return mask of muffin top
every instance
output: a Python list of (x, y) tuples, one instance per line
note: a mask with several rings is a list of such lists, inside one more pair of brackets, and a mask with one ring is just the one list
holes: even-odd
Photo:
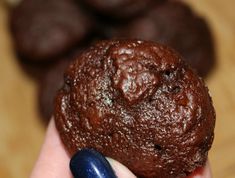
[(156, 177), (161, 177), (168, 178), (183, 177), (189, 174), (196, 168), (204, 165), (213, 140), (215, 120), (215, 115), (211, 100), (208, 91), (203, 82), (182, 59), (177, 52), (165, 46), (152, 42), (133, 40), (111, 40), (97, 43), (85, 51), (70, 65), (65, 74), (63, 88), (57, 93), (55, 110), (54, 114), (57, 128), (64, 144), (68, 151), (72, 154), (84, 147), (93, 148), (107, 156), (117, 160), (124, 164), (139, 177), (149, 178)]

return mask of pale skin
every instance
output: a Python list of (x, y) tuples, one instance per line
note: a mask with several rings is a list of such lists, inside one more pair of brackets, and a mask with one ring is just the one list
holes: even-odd
[[(70, 158), (68, 154), (66, 152), (62, 144), (55, 126), (54, 120), (52, 119), (48, 127), (48, 128), (44, 142), (42, 146), (40, 154), (32, 172), (30, 178), (72, 178), (72, 176), (69, 169), (69, 164)], [(118, 178), (136, 178), (127, 168), (116, 161), (109, 158), (108, 159), (114, 170)], [(211, 173), (208, 162), (205, 167), (199, 171), (195, 172), (190, 178), (212, 178)]]

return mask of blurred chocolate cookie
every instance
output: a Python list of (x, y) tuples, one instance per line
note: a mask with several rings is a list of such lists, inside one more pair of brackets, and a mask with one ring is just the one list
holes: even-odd
[(22, 0), (2, 0), (3, 2), (7, 4), (10, 8), (15, 6), (19, 4)]
[[(116, 17), (121, 18), (119, 17), (126, 18), (139, 14), (137, 13), (140, 13), (151, 5), (154, 1), (154, 0), (79, 0), (81, 1), (92, 8), (96, 11), (102, 14), (107, 16), (109, 18)], [(157, 2), (161, 2), (165, 0), (163, 0), (155, 0)]]
[(187, 176), (198, 167), (203, 166), (207, 159), (207, 155), (213, 141), (215, 121), (215, 114), (211, 99), (203, 82), (174, 50), (156, 43), (137, 40), (111, 40), (97, 43), (86, 50), (67, 68), (64, 79), (64, 84), (57, 94), (54, 114), (57, 128), (64, 144), (71, 155), (83, 148), (93, 148), (107, 156), (116, 159), (125, 165), (139, 177), (144, 178), (162, 177), (167, 178), (177, 178)]
[(70, 50), (70, 48), (79, 43), (84, 39), (89, 32), (91, 27), (91, 22), (90, 20), (77, 5), (74, 1), (70, 0), (24, 0), (16, 7), (12, 11), (10, 21), (11, 28), (16, 49), (21, 55), (28, 59), (36, 61), (43, 60), (52, 60), (62, 54)]
[(108, 38), (118, 37), (127, 38), (135, 38), (154, 41), (170, 46), (178, 51), (193, 68), (197, 71), (200, 76), (206, 76), (215, 64), (215, 56), (214, 45), (212, 35), (209, 27), (204, 19), (198, 16), (185, 4), (181, 2), (177, 1), (171, 1), (162, 4), (155, 7), (144, 15), (118, 27), (116, 26), (104, 30)]
[(40, 83), (39, 95), (38, 100), (39, 98), (39, 110), (42, 117), (47, 123), (52, 116), (54, 108), (54, 97), (55, 97), (57, 92), (63, 85), (63, 75), (65, 70), (68, 66), (69, 65), (69, 61), (67, 60), (61, 60), (53, 67), (47, 72)]
[(41, 79), (39, 83), (40, 87), (39, 88), (39, 93), (38, 97), (39, 105), (39, 111), (44, 121), (47, 123), (52, 116), (54, 108), (54, 99), (58, 90), (63, 86), (64, 76), (64, 74), (65, 70), (72, 61), (81, 53), (82, 49), (82, 48), (78, 50), (77, 50), (71, 54), (66, 57), (59, 59), (57, 63), (50, 67)]

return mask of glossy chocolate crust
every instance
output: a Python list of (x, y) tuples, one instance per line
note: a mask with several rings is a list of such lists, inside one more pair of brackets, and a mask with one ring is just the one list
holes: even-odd
[(94, 148), (106, 156), (116, 159), (125, 165), (139, 177), (146, 178), (174, 178), (183, 177), (187, 175), (197, 168), (204, 165), (207, 159), (207, 155), (213, 140), (215, 121), (215, 114), (211, 99), (203, 82), (185, 63), (177, 52), (167, 47), (151, 42), (132, 40), (113, 40), (108, 41), (102, 41), (91, 47), (80, 55), (75, 62), (70, 65), (65, 74), (65, 79), (63, 88), (58, 93), (56, 99), (55, 113), (54, 114), (57, 128), (64, 144), (71, 155), (83, 147)]
[(38, 60), (51, 60), (60, 55), (63, 54), (79, 43), (85, 38), (91, 27), (91, 23), (88, 18), (77, 5), (74, 1), (70, 0), (24, 0), (17, 6), (13, 10), (11, 14), (10, 23), (13, 36), (13, 39), (15, 43), (16, 49), (20, 54), (28, 59), (37, 61)]
[(124, 17), (128, 17), (136, 15), (151, 5), (152, 2), (155, 1), (160, 2), (165, 0), (80, 0), (92, 8), (96, 11), (104, 15), (108, 15), (110, 17), (119, 17), (117, 18)]
[(170, 1), (156, 6), (142, 16), (133, 20), (124, 25), (120, 28), (113, 28), (113, 33), (109, 32), (111, 36), (121, 38), (119, 37), (130, 38), (138, 38), (138, 39), (155, 41), (166, 45), (171, 47), (177, 50), (186, 60), (198, 73), (200, 76), (204, 77), (210, 72), (214, 65), (215, 61), (215, 57), (214, 44), (211, 32), (209, 27), (204, 18), (202, 18), (195, 14), (190, 8), (190, 7), (183, 3), (178, 1)]

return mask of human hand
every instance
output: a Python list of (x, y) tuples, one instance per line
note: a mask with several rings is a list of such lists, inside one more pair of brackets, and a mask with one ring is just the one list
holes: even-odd
[[(56, 131), (54, 120), (51, 120), (50, 124), (49, 124), (44, 143), (42, 147), (41, 152), (32, 172), (30, 178), (71, 178), (73, 177), (69, 168), (70, 157), (66, 152), (60, 139), (57, 130)], [(118, 162), (113, 159), (107, 158), (108, 162), (107, 163), (106, 159), (97, 153), (98, 155), (95, 156), (90, 153), (89, 158), (94, 159), (92, 158), (98, 159), (99, 164), (96, 162), (97, 167), (97, 171), (93, 172), (93, 177), (102, 178), (110, 178), (114, 177), (123, 178), (136, 178), (136, 176), (132, 173), (124, 166)], [(192, 175), (187, 178), (212, 178), (208, 162), (205, 167), (197, 169)], [(81, 173), (86, 175), (87, 171), (82, 170), (83, 168), (91, 165), (89, 161), (85, 161), (87, 162), (81, 166), (75, 167), (73, 165), (73, 173), (83, 172)], [(72, 160), (73, 164), (78, 162), (78, 164), (83, 160), (78, 158), (82, 158), (80, 152), (80, 156), (76, 155)], [(87, 178), (90, 176), (85, 176), (79, 178)], [(109, 177), (104, 175), (109, 174)], [(82, 156), (87, 155), (83, 153)], [(96, 177), (94, 174), (97, 174)], [(89, 149), (88, 152), (89, 155)], [(102, 175), (101, 174), (106, 174)]]

